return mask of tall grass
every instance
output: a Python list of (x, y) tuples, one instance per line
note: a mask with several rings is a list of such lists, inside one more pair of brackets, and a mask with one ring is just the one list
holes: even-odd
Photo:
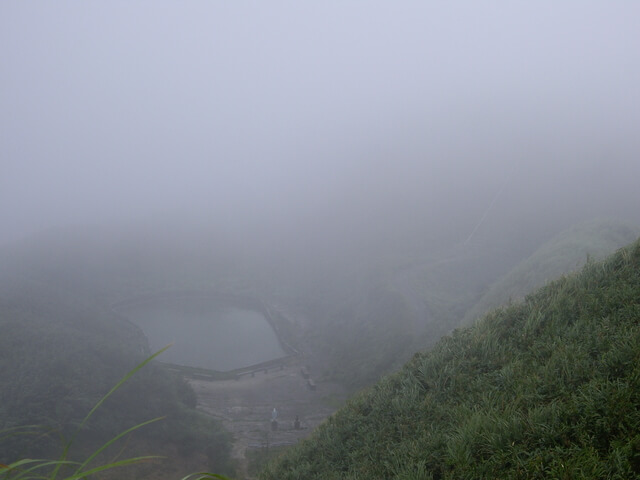
[(263, 480), (310, 479), (453, 479), (498, 478), (535, 479), (539, 478), (614, 479), (640, 478), (640, 240), (602, 263), (592, 262), (581, 273), (564, 276), (519, 303), (493, 312), (471, 327), (454, 331), (429, 352), (418, 354), (398, 373), (386, 378), (369, 390), (358, 395), (317, 430), (312, 437), (288, 451), (262, 471)]
[[(84, 418), (70, 439), (64, 443), (62, 453), (58, 459), (20, 459), (7, 465), (0, 463), (0, 480), (84, 480), (115, 469), (161, 458), (157, 456), (137, 456), (93, 466), (94, 461), (107, 449), (136, 430), (163, 419), (165, 417), (157, 417), (137, 424), (123, 431), (107, 441), (82, 461), (69, 461), (69, 453), (78, 435), (90, 419), (109, 397), (114, 393), (137, 372), (169, 348), (172, 345), (167, 345), (147, 358), (122, 377), (94, 406)], [(181, 480), (203, 480), (208, 479), (229, 480), (226, 476), (207, 472), (197, 472), (186, 476)], [(4, 435), (16, 435), (27, 432), (31, 432), (36, 427), (28, 426), (23, 428), (11, 429), (0, 433)]]

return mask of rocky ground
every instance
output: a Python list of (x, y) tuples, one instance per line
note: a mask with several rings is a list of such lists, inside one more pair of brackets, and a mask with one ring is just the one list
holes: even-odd
[[(318, 382), (315, 390), (311, 390), (301, 371), (301, 365), (289, 365), (281, 369), (277, 369), (245, 375), (237, 380), (214, 381), (202, 380), (189, 380), (197, 395), (199, 409), (221, 420), (223, 424), (234, 436), (232, 456), (239, 466), (239, 480), (251, 480), (247, 470), (247, 451), (251, 449), (259, 449), (263, 451), (268, 448), (292, 445), (309, 435), (314, 428), (336, 410), (346, 397), (345, 390), (338, 385), (326, 382)], [(277, 412), (277, 429), (273, 430), (271, 420), (274, 407)], [(297, 415), (300, 420), (300, 428), (296, 429), (294, 423)]]

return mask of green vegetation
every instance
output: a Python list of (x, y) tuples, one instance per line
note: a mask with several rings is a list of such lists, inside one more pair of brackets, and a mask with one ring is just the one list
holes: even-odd
[[(173, 243), (148, 251), (143, 243), (49, 236), (0, 253), (0, 377), (0, 430), (12, 432), (24, 425), (47, 426), (22, 430), (11, 438), (0, 435), (0, 463), (19, 458), (57, 458), (60, 448), (82, 421), (81, 413), (87, 411), (121, 375), (149, 354), (143, 332), (110, 308), (115, 303), (133, 297), (187, 290), (246, 296), (283, 306), (284, 315), (277, 327), (306, 357), (316, 381), (337, 380), (355, 390), (376, 382), (381, 375), (402, 367), (413, 352), (429, 347), (461, 323), (461, 319), (507, 298), (519, 298), (536, 284), (615, 248), (638, 232), (616, 223), (598, 222), (569, 230), (536, 251), (527, 261), (516, 266), (535, 249), (535, 241), (506, 253), (503, 247), (487, 243), (452, 247), (438, 252), (424, 248), (386, 256), (365, 255), (333, 269), (282, 268), (271, 275), (274, 266), (224, 262), (208, 248), (173, 250)], [(195, 394), (177, 373), (155, 361), (111, 397), (85, 426), (69, 458), (85, 458), (108, 439), (138, 423), (164, 415), (168, 418), (131, 434), (126, 447), (132, 456), (159, 454), (171, 460), (137, 465), (130, 477), (177, 478), (196, 470), (232, 472), (229, 460), (230, 439), (218, 423), (194, 411)], [(399, 441), (390, 424), (381, 428), (383, 439), (389, 432), (390, 444), (377, 439), (375, 421), (367, 431), (361, 424), (370, 421), (354, 415), (354, 440), (361, 432), (369, 437), (361, 445), (373, 447), (372, 454), (388, 466), (361, 461), (354, 446), (353, 461), (341, 458), (320, 475), (359, 476), (358, 464), (401, 479), (401, 469), (387, 465), (422, 465), (434, 472), (430, 459), (441, 464), (442, 475), (455, 471), (450, 442), (466, 418), (502, 418), (493, 410), (484, 417), (479, 409), (490, 401), (470, 394), (468, 403), (434, 403), (435, 390), (418, 382), (415, 406), (392, 376), (370, 392), (357, 397), (337, 418), (353, 415), (353, 405), (372, 405), (370, 397), (391, 388), (396, 394), (393, 406), (376, 399), (389, 412), (385, 418), (404, 418), (391, 412), (406, 409), (423, 423), (410, 420), (416, 429), (438, 424), (429, 439), (405, 426), (401, 437), (411, 442)], [(429, 354), (420, 354), (398, 375), (403, 378), (418, 377), (411, 370), (418, 362), (426, 373), (443, 348), (460, 348), (470, 334), (465, 331), (454, 334)], [(545, 378), (524, 352), (514, 351), (526, 360), (496, 362), (505, 376), (531, 374), (533, 379)], [(470, 389), (481, 389), (486, 376), (461, 371), (465, 363), (445, 367)], [(471, 332), (502, 328), (501, 320), (525, 307), (516, 306), (491, 316)], [(524, 406), (508, 420), (519, 427), (533, 407)], [(446, 428), (436, 415), (456, 413), (463, 419)], [(525, 400), (541, 393), (524, 381), (520, 394)], [(374, 441), (384, 445), (398, 444), (388, 454), (376, 451)], [(201, 375), (213, 372), (186, 367), (180, 372)], [(257, 454), (250, 467), (255, 469), (267, 459)], [(494, 401), (517, 406), (519, 401), (502, 398)], [(433, 411), (422, 412), (426, 404), (435, 405)], [(481, 423), (479, 435), (490, 435)], [(541, 403), (562, 407), (547, 399)], [(341, 437), (330, 437), (339, 446)]]
[(469, 328), (457, 330), (440, 341), (430, 352), (417, 354), (400, 372), (387, 377), (369, 390), (358, 395), (314, 433), (312, 437), (293, 448), (263, 470), (262, 479), (343, 479), (576, 478), (638, 478), (640, 474), (640, 240), (600, 263), (590, 262), (580, 273), (562, 277), (516, 304), (493, 312)]
[[(79, 297), (92, 309), (108, 310), (112, 304), (136, 297), (172, 292), (197, 291), (265, 300), (288, 307), (305, 321), (279, 321), (279, 333), (306, 354), (315, 376), (320, 380), (335, 380), (355, 390), (372, 384), (385, 374), (400, 368), (414, 352), (430, 347), (466, 319), (474, 318), (511, 298), (521, 298), (543, 282), (575, 268), (587, 259), (606, 255), (635, 238), (637, 230), (619, 222), (595, 221), (569, 229), (540, 247), (539, 242), (552, 234), (529, 234), (517, 240), (492, 237), (465, 245), (443, 247), (425, 242), (392, 251), (367, 250), (330, 262), (319, 262), (315, 252), (305, 252), (305, 257), (282, 264), (281, 260), (246, 258), (224, 246), (214, 235), (195, 235), (191, 238), (145, 233), (121, 235), (96, 232), (52, 231), (0, 253), (0, 274), (12, 279), (23, 278), (77, 301)], [(26, 295), (23, 302), (33, 301)]]
[(291, 302), (303, 300), (305, 309), (313, 319), (309, 327), (313, 351), (327, 359), (321, 367), (315, 369), (324, 378), (338, 381), (356, 390), (375, 383), (382, 375), (399, 369), (414, 352), (430, 348), (442, 337), (463, 324), (468, 324), (481, 314), (508, 301), (520, 299), (548, 281), (578, 268), (589, 258), (602, 258), (637, 238), (638, 229), (622, 222), (595, 220), (565, 230), (545, 241), (541, 246), (529, 241), (509, 242), (519, 244), (519, 249), (503, 240), (454, 246), (440, 251), (414, 251), (410, 254), (366, 259), (366, 263), (334, 278), (313, 284), (307, 291), (297, 290)]
[(257, 476), (267, 463), (280, 455), (291, 447), (285, 446), (276, 446), (277, 447), (247, 449), (246, 453), (248, 464), (247, 470), (249, 475), (253, 476)]
[[(159, 477), (158, 472), (164, 472), (167, 478), (176, 478), (196, 469), (230, 472), (232, 468), (229, 461), (230, 438), (218, 423), (194, 410), (195, 394), (181, 378), (154, 362), (150, 364), (108, 398), (88, 421), (83, 421), (84, 416), (118, 380), (123, 373), (130, 370), (148, 355), (145, 338), (134, 325), (112, 313), (85, 302), (71, 292), (66, 295), (37, 282), (2, 282), (0, 290), (0, 375), (2, 382), (0, 393), (0, 430), (13, 434), (0, 437), (0, 463), (7, 464), (17, 458), (57, 458), (62, 445), (75, 436), (74, 446), (66, 459), (73, 461), (89, 456), (94, 450), (130, 427), (157, 417), (166, 417), (164, 421), (151, 424), (127, 437), (127, 450), (133, 457), (151, 453), (173, 457), (170, 461), (144, 463), (131, 470), (131, 476), (149, 475)], [(24, 425), (40, 426), (23, 430)]]
[(617, 249), (632, 242), (640, 233), (637, 227), (621, 222), (594, 220), (576, 225), (562, 232), (538, 248), (533, 254), (513, 268), (510, 272), (494, 283), (482, 297), (465, 315), (465, 323), (470, 323), (492, 309), (513, 301), (521, 300), (529, 293), (542, 286), (548, 281), (581, 268), (589, 260), (601, 260)]
[[(108, 463), (96, 465), (92, 464), (101, 454), (122, 439), (139, 429), (162, 419), (158, 418), (152, 419), (133, 426), (113, 437), (82, 461), (68, 461), (69, 452), (77, 436), (97, 410), (137, 372), (169, 347), (169, 345), (149, 357), (129, 372), (107, 393), (94, 406), (84, 418), (74, 433), (71, 439), (64, 444), (62, 453), (59, 459), (55, 460), (21, 459), (6, 465), (0, 463), (0, 479), (7, 480), (22, 480), (41, 479), (54, 480), (62, 476), (67, 480), (87, 479), (98, 474), (104, 475), (117, 468), (124, 467), (158, 458), (153, 456), (145, 456), (114, 460)], [(227, 477), (217, 474), (202, 472), (187, 475), (181, 480), (187, 480), (192, 478), (200, 480), (211, 479), (228, 480)], [(9, 438), (14, 437), (22, 431), (29, 431), (28, 427), (23, 428), (10, 429), (3, 432)]]
[[(130, 377), (169, 347), (165, 347), (145, 360), (128, 373), (108, 392), (102, 397), (83, 419), (71, 438), (64, 444), (61, 456), (58, 460), (42, 460), (24, 459), (18, 460), (7, 465), (0, 464), (0, 478), (8, 480), (43, 478), (53, 480), (64, 474), (67, 480), (72, 480), (89, 477), (94, 474), (103, 473), (114, 468), (126, 466), (152, 459), (155, 457), (148, 456), (129, 458), (97, 466), (90, 465), (100, 454), (122, 438), (136, 430), (161, 419), (156, 418), (131, 427), (112, 438), (81, 462), (75, 462), (68, 460), (69, 452), (77, 436), (93, 415), (113, 393), (117, 391)], [(28, 427), (23, 429), (19, 427), (15, 429), (9, 429), (5, 431), (8, 438), (13, 438), (22, 431), (29, 431)]]

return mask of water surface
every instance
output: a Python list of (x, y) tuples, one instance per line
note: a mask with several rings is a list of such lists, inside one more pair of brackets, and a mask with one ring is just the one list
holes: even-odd
[(277, 358), (285, 355), (270, 324), (260, 311), (210, 299), (186, 298), (167, 298), (132, 306), (118, 308), (119, 312), (141, 328), (149, 340), (151, 349), (155, 351), (172, 342), (173, 346), (158, 359), (162, 361), (184, 365), (207, 368), (224, 371), (247, 366)]

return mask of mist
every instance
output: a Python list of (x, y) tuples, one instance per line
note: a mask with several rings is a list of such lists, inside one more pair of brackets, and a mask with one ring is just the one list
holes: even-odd
[[(265, 462), (312, 434), (317, 426), (348, 428), (305, 460), (285, 461), (298, 473), (323, 458), (377, 459), (381, 464), (365, 471), (337, 464), (317, 477), (389, 471), (388, 478), (427, 475), (427, 461), (454, 453), (428, 474), (446, 476), (457, 463), (484, 469), (478, 454), (522, 471), (545, 471), (554, 454), (564, 475), (573, 465), (606, 476), (598, 461), (637, 471), (636, 396), (620, 389), (635, 386), (634, 345), (637, 243), (606, 263), (596, 263), (640, 236), (640, 43), (638, 2), (562, 1), (513, 2), (251, 1), (7, 1), (0, 2), (0, 371), (0, 466), (18, 467), (28, 458), (62, 458), (89, 469), (103, 460), (84, 457), (136, 429), (103, 458), (162, 457), (126, 474), (131, 478), (189, 478), (194, 471), (210, 471), (236, 478), (257, 478)], [(375, 384), (373, 408), (367, 407), (367, 393), (359, 394), (341, 421), (325, 422), (354, 394)], [(438, 426), (458, 417), (472, 427)], [(59, 468), (48, 461), (29, 461), (32, 468)], [(489, 402), (499, 410), (480, 418)], [(124, 385), (118, 379), (140, 368)]]
[(635, 22), (640, 8), (632, 3), (566, 2), (451, 4), (360, 2), (303, 5), (292, 2), (257, 3), (145, 2), (103, 4), (6, 2), (1, 6), (0, 153), (0, 214), (4, 221), (0, 242), (15, 241), (50, 227), (76, 225), (140, 226), (152, 223), (213, 225), (244, 240), (295, 249), (314, 238), (321, 244), (393, 243), (407, 237), (437, 237), (446, 242), (464, 242), (491, 206), (476, 234), (493, 229), (603, 216), (636, 217), (639, 195), (633, 183), (640, 173), (638, 129), (640, 122), (640, 56)]

